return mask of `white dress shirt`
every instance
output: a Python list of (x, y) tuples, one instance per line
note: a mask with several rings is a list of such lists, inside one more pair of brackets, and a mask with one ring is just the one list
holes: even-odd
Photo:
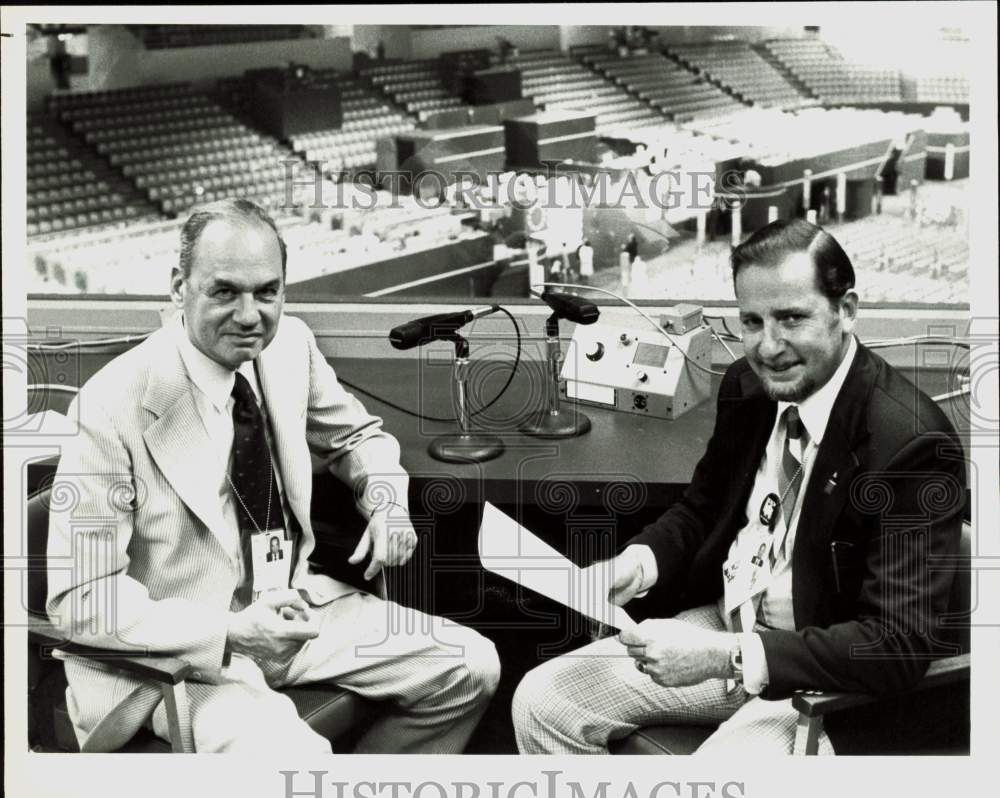
[[(854, 360), (858, 345), (852, 334), (845, 356), (830, 379), (816, 391), (797, 404), (800, 417), (809, 439), (806, 447), (791, 445), (791, 451), (803, 465), (802, 479), (797, 492), (798, 498), (785, 534), (784, 523), (780, 519), (775, 530), (774, 549), (776, 559), (769, 584), (761, 601), (763, 621), (773, 628), (795, 630), (792, 594), (792, 558), (800, 509), (812, 472), (817, 452), (825, 432), (834, 404)], [(764, 498), (770, 493), (777, 493), (777, 472), (780, 467), (784, 436), (783, 413), (792, 403), (779, 401), (774, 425), (757, 472), (754, 485), (745, 509), (748, 522), (739, 532), (729, 551), (729, 558), (736, 554), (745, 536), (757, 533), (759, 511)], [(740, 634), (743, 663), (743, 681), (746, 691), (752, 695), (758, 695), (768, 683), (767, 665), (762, 642), (759, 634), (748, 631)], [(635, 546), (644, 574), (642, 588), (647, 591), (655, 584), (657, 576), (655, 556), (647, 545)], [(732, 625), (723, 610), (723, 599), (719, 599), (719, 610), (728, 628)]]
[[(235, 402), (231, 395), (235, 381), (235, 372), (212, 360), (196, 348), (190, 340), (184, 327), (182, 316), (172, 322), (180, 356), (193, 386), (193, 398), (215, 455), (211, 462), (192, 463), (192, 467), (203, 468), (205, 479), (216, 486), (226, 526), (224, 537), (228, 555), (240, 568), (240, 584), (246, 575), (241, 549), (239, 525), (233, 492), (227, 477), (230, 472), (234, 427), (232, 412)], [(265, 420), (265, 428), (286, 529), (290, 529), (290, 515), (267, 421), (267, 411), (251, 360), (241, 364), (237, 370), (246, 378), (254, 393)]]

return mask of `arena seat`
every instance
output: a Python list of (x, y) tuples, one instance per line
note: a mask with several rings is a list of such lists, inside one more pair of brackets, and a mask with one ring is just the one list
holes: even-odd
[(522, 71), (522, 92), (538, 106), (543, 106), (549, 110), (564, 110), (575, 109), (591, 111), (597, 114), (596, 129), (599, 134), (608, 131), (625, 118), (663, 123), (665, 118), (647, 104), (629, 94), (624, 88), (580, 62), (558, 51), (522, 51), (510, 59), (510, 63)]

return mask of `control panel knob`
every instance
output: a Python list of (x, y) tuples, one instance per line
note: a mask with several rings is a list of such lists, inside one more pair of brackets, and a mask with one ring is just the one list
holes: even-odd
[(604, 356), (605, 350), (603, 343), (598, 341), (594, 345), (591, 350), (585, 354), (587, 359), (593, 362), (599, 361)]
[(643, 371), (639, 371), (637, 374), (637, 378), (638, 382), (643, 383), (647, 383), (649, 378), (647, 373)]
[(629, 346), (632, 342), (631, 337), (626, 333), (622, 333), (620, 336), (620, 341), (621, 345), (625, 346)]

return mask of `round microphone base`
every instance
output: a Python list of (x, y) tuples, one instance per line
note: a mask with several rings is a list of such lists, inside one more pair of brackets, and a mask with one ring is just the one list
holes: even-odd
[(504, 450), (504, 444), (498, 437), (483, 435), (454, 433), (440, 436), (432, 441), (428, 448), (428, 452), (431, 457), (443, 462), (462, 463), (484, 462), (498, 457)]
[(575, 410), (566, 411), (562, 410), (555, 413), (548, 411), (542, 411), (534, 416), (528, 423), (521, 427), (521, 431), (525, 434), (543, 438), (562, 438), (578, 436), (587, 432), (591, 429), (591, 423), (589, 417)]

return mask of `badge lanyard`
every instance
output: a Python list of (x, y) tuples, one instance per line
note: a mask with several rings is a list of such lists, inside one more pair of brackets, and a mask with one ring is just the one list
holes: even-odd
[[(272, 563), (267, 551), (258, 548), (256, 541), (262, 541), (271, 536), (270, 520), (274, 490), (275, 471), (269, 440), (267, 450), (267, 465), (269, 478), (268, 489), (268, 499), (264, 526), (260, 525), (249, 509), (236, 487), (227, 470), (226, 478), (232, 490), (255, 530), (252, 534), (251, 551), (250, 556), (254, 562), (253, 574), (254, 584), (253, 595), (255, 600), (263, 590), (272, 589), (288, 585), (290, 561), (284, 555), (290, 553), (286, 547), (288, 543), (282, 543), (279, 547), (283, 553)], [(262, 390), (260, 375), (255, 361), (255, 375)], [(287, 528), (282, 535), (285, 541), (290, 540)], [(269, 423), (267, 413), (262, 411), (265, 421), (265, 425)]]

